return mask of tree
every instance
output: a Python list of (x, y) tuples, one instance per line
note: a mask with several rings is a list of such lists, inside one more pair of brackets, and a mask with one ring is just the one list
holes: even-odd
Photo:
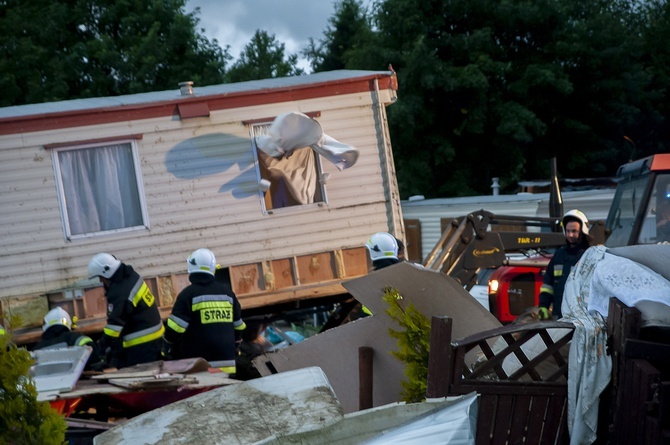
[(397, 70), (400, 88), (398, 103), (389, 108), (389, 119), (401, 195), (423, 194), (429, 197), (456, 196), (490, 192), (491, 177), (498, 176), (509, 192), (520, 179), (546, 178), (549, 174), (549, 158), (557, 155), (560, 172), (574, 176), (611, 175), (630, 153), (621, 135), (653, 115), (649, 81), (639, 57), (640, 31), (632, 17), (638, 11), (626, 1), (584, 0), (429, 0), (421, 2), (406, 0), (386, 0), (378, 5), (375, 21), (377, 27), (376, 50)]
[(230, 69), (227, 78), (232, 82), (299, 75), (304, 74), (304, 70), (297, 66), (298, 61), (297, 55), (293, 54), (285, 55), (285, 45), (277, 41), (274, 34), (270, 34), (262, 30), (256, 30), (249, 44), (246, 45), (239, 58)]
[(231, 59), (227, 47), (222, 50), (216, 40), (209, 42), (197, 29), (199, 10), (188, 14), (184, 12), (185, 0), (127, 0), (115, 2), (100, 0), (36, 0), (32, 1), (6, 0), (0, 12), (0, 86), (3, 92), (0, 97), (0, 106), (4, 106), (88, 97), (109, 96), (177, 88), (179, 81), (192, 80), (197, 85), (223, 83), (226, 62)]
[(626, 128), (627, 136), (631, 137), (638, 149), (632, 157), (638, 157), (652, 153), (669, 151), (668, 142), (670, 138), (670, 104), (667, 98), (668, 90), (670, 83), (670, 73), (667, 68), (670, 63), (670, 49), (666, 44), (670, 35), (670, 2), (658, 0), (645, 1), (636, 16), (642, 36), (642, 46), (639, 50), (643, 62), (643, 66), (630, 81), (636, 81), (647, 76), (651, 76), (650, 87), (645, 96), (639, 98), (639, 106), (645, 117), (637, 126)]
[(366, 56), (374, 47), (371, 43), (373, 35), (370, 22), (367, 13), (360, 0), (342, 0), (335, 4), (335, 11), (333, 16), (328, 20), (329, 24), (323, 34), (324, 38), (317, 43), (311, 37), (309, 45), (302, 53), (308, 59), (314, 72), (356, 68), (362, 68), (370, 61)]
[(36, 389), (33, 381), (30, 377), (29, 370), (33, 362), (28, 351), (22, 348), (18, 348), (4, 336), (0, 336), (0, 445), (11, 444), (21, 445), (38, 444), (51, 445), (64, 444), (66, 425), (65, 419), (50, 407), (49, 402), (38, 402)]

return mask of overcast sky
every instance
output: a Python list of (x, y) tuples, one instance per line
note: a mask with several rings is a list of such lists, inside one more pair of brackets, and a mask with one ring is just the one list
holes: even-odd
[(311, 73), (309, 64), (300, 53), (308, 44), (310, 36), (317, 42), (323, 38), (323, 33), (328, 24), (328, 19), (333, 15), (335, 0), (189, 0), (186, 4), (186, 11), (190, 12), (200, 6), (199, 27), (205, 29), (205, 34), (210, 40), (217, 39), (221, 48), (230, 45), (230, 53), (236, 60), (257, 29), (263, 30), (275, 35), (276, 40), (285, 44), (285, 54), (297, 54), (301, 60), (299, 66)]

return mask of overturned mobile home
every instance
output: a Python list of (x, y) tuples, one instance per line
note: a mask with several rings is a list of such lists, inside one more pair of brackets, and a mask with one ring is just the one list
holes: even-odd
[[(99, 283), (86, 277), (86, 264), (95, 253), (109, 251), (144, 275), (166, 316), (178, 292), (187, 284), (185, 257), (195, 248), (206, 247), (212, 249), (245, 310), (279, 304), (297, 305), (304, 300), (345, 295), (341, 281), (367, 273), (368, 265), (363, 243), (372, 231), (384, 230), (402, 236), (402, 217), (384, 107), (395, 102), (397, 86), (394, 72), (336, 71), (310, 75), (195, 88), (187, 84), (180, 90), (0, 108), (0, 228), (0, 318), (19, 318), (21, 326), (14, 326), (18, 342), (35, 341), (42, 316), (53, 306), (62, 306), (80, 318), (80, 329), (93, 334), (103, 326), (107, 306)], [(272, 133), (277, 116), (307, 118), (311, 136), (288, 147), (281, 147), (282, 131)], [(316, 150), (325, 145), (335, 149), (328, 153)]]

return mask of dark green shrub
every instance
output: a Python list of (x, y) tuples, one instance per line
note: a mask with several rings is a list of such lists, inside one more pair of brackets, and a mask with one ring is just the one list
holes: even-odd
[(37, 402), (37, 391), (29, 371), (33, 361), (28, 351), (13, 344), (8, 336), (0, 336), (0, 445), (59, 445), (65, 443), (65, 434), (67, 426), (64, 418), (52, 408), (48, 402)]

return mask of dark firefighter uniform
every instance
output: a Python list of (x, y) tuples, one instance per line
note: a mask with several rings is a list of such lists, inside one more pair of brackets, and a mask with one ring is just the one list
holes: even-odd
[(43, 334), (41, 340), (34, 346), (34, 350), (59, 348), (77, 346), (88, 346), (93, 348), (86, 365), (86, 369), (101, 370), (105, 367), (97, 346), (90, 337), (77, 332), (70, 331), (66, 326), (60, 325), (54, 325), (46, 330)]
[(234, 293), (225, 285), (215, 280), (214, 276), (204, 273), (190, 273), (189, 278), (191, 284), (180, 292), (173, 307), (171, 315), (167, 318), (167, 328), (165, 334), (165, 342), (171, 346), (170, 356), (175, 359), (202, 357), (212, 366), (216, 367), (229, 374), (235, 374), (236, 342), (236, 331), (240, 334), (246, 327), (241, 317), (241, 307)]
[(151, 362), (159, 359), (164, 329), (155, 298), (146, 283), (132, 267), (122, 263), (111, 278), (109, 287), (105, 286), (106, 296), (108, 305), (107, 312), (107, 323), (103, 331), (103, 350), (106, 345), (112, 346), (112, 365), (118, 367), (126, 367), (141, 363)]
[(539, 303), (541, 307), (550, 308), (553, 304), (552, 314), (554, 318), (558, 319), (562, 318), (561, 308), (564, 290), (567, 279), (571, 270), (576, 264), (589, 246), (589, 242), (584, 240), (575, 246), (566, 245), (558, 249), (552, 258), (546, 270), (540, 290)]

